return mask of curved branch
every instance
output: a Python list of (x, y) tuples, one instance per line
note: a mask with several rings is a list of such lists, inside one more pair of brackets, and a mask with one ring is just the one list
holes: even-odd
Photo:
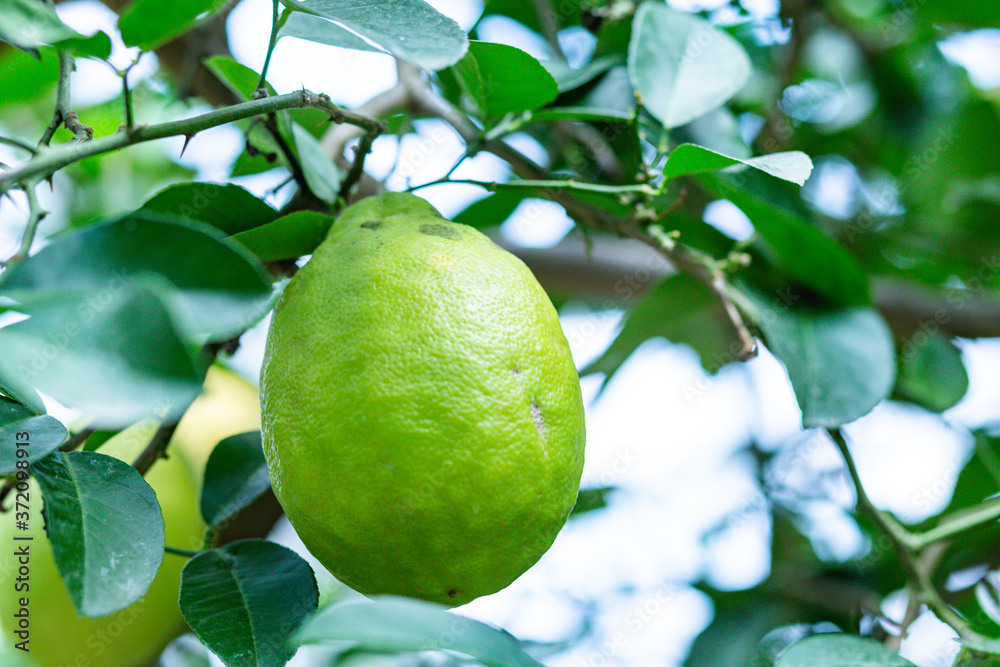
[(327, 95), (302, 90), (291, 93), (245, 102), (186, 119), (154, 125), (137, 127), (130, 131), (120, 131), (114, 134), (80, 144), (63, 146), (40, 153), (19, 167), (0, 174), (0, 193), (15, 185), (34, 178), (46, 178), (59, 169), (88, 157), (114, 151), (138, 143), (175, 136), (190, 137), (204, 130), (247, 118), (293, 108), (315, 108), (325, 111), (333, 122), (357, 125), (372, 133), (381, 133), (385, 128), (379, 121), (343, 109), (332, 103)]

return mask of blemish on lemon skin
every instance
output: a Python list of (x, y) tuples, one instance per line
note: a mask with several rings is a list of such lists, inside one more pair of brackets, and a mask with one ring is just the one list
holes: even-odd
[(380, 221), (371, 220), (363, 223), (360, 226), (361, 228), (371, 230), (377, 230), (384, 224)]
[(459, 240), (461, 237), (461, 232), (457, 229), (451, 226), (443, 224), (422, 224), (418, 229), (419, 233), (427, 235), (436, 236), (452, 240)]
[(546, 436), (544, 419), (541, 408), (537, 401), (533, 400), (530, 406), (531, 417), (538, 431), (542, 438), (544, 447), (545, 434)]
[(453, 589), (452, 589), (447, 592), (448, 597), (453, 599), (457, 597), (457, 590)]

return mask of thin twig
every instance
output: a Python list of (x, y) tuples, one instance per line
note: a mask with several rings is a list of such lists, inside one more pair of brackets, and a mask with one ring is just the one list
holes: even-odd
[(59, 448), (61, 451), (66, 452), (73, 451), (83, 444), (95, 433), (95, 429), (91, 428), (87, 428), (67, 438), (67, 439)]
[(18, 250), (15, 256), (10, 259), (7, 264), (16, 263), (28, 257), (40, 222), (47, 214), (38, 201), (36, 189), (38, 184), (38, 180), (33, 179), (25, 184), (24, 191), (28, 201), (29, 215)]
[(195, 550), (191, 550), (173, 547), (166, 545), (164, 547), (164, 553), (189, 558), (199, 555), (203, 551)]
[(177, 427), (177, 422), (161, 425), (154, 434), (145, 448), (131, 465), (142, 474), (145, 475), (157, 460), (161, 458), (165, 455), (167, 446), (173, 434)]
[(355, 124), (370, 132), (382, 132), (385, 128), (379, 121), (341, 108), (333, 103), (327, 95), (314, 93), (306, 89), (290, 93), (241, 103), (189, 118), (155, 125), (137, 126), (130, 132), (120, 131), (114, 134), (83, 143), (53, 148), (37, 155), (32, 159), (16, 168), (0, 174), (0, 192), (4, 192), (15, 184), (23, 183), (32, 178), (46, 178), (59, 169), (88, 157), (114, 151), (138, 143), (175, 136), (190, 137), (204, 130), (247, 118), (285, 109), (298, 108), (317, 108), (327, 113), (333, 122)]
[(551, 0), (532, 0), (533, 7), (536, 15), (542, 28), (542, 33), (558, 59), (565, 61), (566, 57), (560, 46), (558, 38), (559, 27), (559, 18), (554, 9)]
[(134, 114), (131, 90), (128, 84), (128, 76), (137, 61), (131, 64), (124, 71), (118, 72), (122, 82), (122, 89), (124, 112), (124, 126), (127, 131), (131, 131), (134, 127)]
[(63, 123), (70, 109), (70, 87), (71, 75), (75, 68), (75, 57), (67, 50), (58, 50), (59, 67), (56, 102), (52, 118), (39, 141), (37, 147), (42, 148), (49, 145), (55, 133)]
[(983, 639), (980, 635), (970, 628), (968, 623), (943, 600), (933, 581), (933, 566), (916, 558), (918, 546), (914, 543), (913, 536), (891, 515), (878, 509), (870, 500), (863, 486), (856, 466), (844, 436), (839, 428), (828, 428), (827, 431), (839, 450), (854, 484), (857, 500), (857, 510), (871, 519), (892, 544), (908, 574), (908, 578), (918, 591), (921, 599), (940, 620), (952, 627), (960, 637), (967, 639)]
[(258, 82), (257, 86), (257, 90), (266, 89), (266, 77), (269, 67), (270, 60), (278, 39), (278, 33), (280, 25), (279, 18), (279, 4), (278, 0), (272, 0), (272, 16), (270, 37), (264, 62)]
[(359, 181), (364, 171), (364, 165), (366, 157), (371, 151), (374, 141), (377, 137), (379, 133), (367, 132), (361, 138), (356, 148), (355, 146), (355, 153), (350, 170), (341, 183), (341, 187), (338, 196), (346, 202), (349, 198), (352, 190)]
[(14, 137), (10, 137), (0, 136), (0, 143), (25, 150), (32, 154), (36, 153), (36, 147), (33, 145), (21, 139)]
[(504, 182), (481, 181), (472, 179), (441, 179), (411, 187), (410, 191), (442, 184), (461, 184), (476, 185), (492, 192), (503, 190), (517, 190), (521, 189), (550, 191), (561, 190), (615, 195), (635, 193), (653, 196), (658, 193), (656, 189), (644, 184), (616, 185), (595, 184), (587, 182), (571, 180), (519, 180)]

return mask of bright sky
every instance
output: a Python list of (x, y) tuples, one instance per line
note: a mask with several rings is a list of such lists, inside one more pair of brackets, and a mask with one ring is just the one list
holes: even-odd
[[(653, 340), (642, 347), (599, 395), (600, 377), (582, 380), (587, 404), (588, 439), (584, 486), (616, 485), (610, 507), (571, 522), (539, 564), (504, 591), (464, 607), (462, 613), (500, 625), (524, 640), (555, 641), (577, 632), (582, 609), (599, 601), (593, 632), (567, 652), (545, 659), (551, 667), (626, 664), (681, 664), (689, 642), (711, 619), (710, 603), (686, 584), (703, 576), (718, 587), (750, 587), (768, 574), (769, 525), (747, 456), (739, 451), (752, 437), (765, 449), (796, 436), (811, 465), (836, 473), (842, 467), (833, 447), (821, 437), (799, 431), (799, 413), (782, 367), (765, 349), (755, 361), (707, 377), (692, 350)], [(972, 380), (968, 396), (943, 419), (911, 407), (887, 403), (848, 428), (862, 474), (874, 503), (917, 521), (947, 503), (954, 474), (969, 453), (970, 439), (961, 425), (977, 426), (1000, 418), (1000, 342), (985, 341), (963, 345)], [(388, 57), (282, 39), (272, 60), (269, 79), (280, 93), (305, 86), (346, 105), (357, 105), (395, 83), (394, 65)], [(394, 187), (441, 177), (462, 153), (461, 140), (441, 123), (428, 120), (417, 125), (424, 140), (381, 138), (367, 164), (375, 174), (389, 177)], [(810, 508), (812, 539), (828, 558), (846, 558), (862, 547), (859, 535), (843, 509), (853, 500), (846, 483), (830, 482), (831, 501)], [(561, 317), (579, 367), (596, 357), (615, 336), (621, 312), (591, 312), (570, 305)], [(261, 66), (269, 29), (270, 3), (266, 0), (244, 0), (230, 16), (235, 57), (255, 69)], [(543, 248), (558, 242), (572, 227), (560, 207), (546, 202), (526, 216), (523, 208), (502, 229), (510, 242)], [(221, 128), (199, 135), (186, 150), (183, 163), (197, 167), (203, 179), (220, 179), (243, 143), (236, 129)], [(1000, 31), (981, 31), (945, 41), (942, 52), (967, 68), (980, 86), (1000, 83), (981, 63), (1000, 63), (1000, 58), (970, 58), (977, 48), (1000, 50)], [(117, 95), (119, 82), (105, 65), (81, 60), (74, 78), (74, 104), (81, 106)], [(904, 655), (929, 667), (932, 656), (953, 647), (948, 634), (932, 618), (924, 618), (925, 631), (904, 644)], [(484, 194), (469, 186), (443, 186), (420, 191), (449, 216)], [(59, 14), (81, 31), (113, 20), (113, 14), (95, 2), (61, 4)], [(254, 380), (259, 371), (266, 321), (245, 335), (233, 366)], [(547, 45), (499, 20), (483, 30), (483, 38), (507, 41), (542, 57)], [(728, 202), (718, 202), (705, 216), (737, 239), (753, 231), (747, 219)], [(0, 206), (0, 252), (10, 255), (23, 224), (23, 212)], [(434, 0), (429, 2), (468, 29), (482, 9), (478, 2), (459, 0)], [(505, 177), (504, 164), (484, 154), (471, 161), (455, 175), (490, 180)], [(821, 206), (836, 208), (850, 173), (824, 169)], [(261, 195), (282, 178), (271, 174), (238, 181)], [(418, 173), (408, 174), (393, 166), (405, 163), (414, 150), (427, 154)], [(760, 17), (773, 16), (776, 3), (766, 0), (753, 3)], [(540, 148), (522, 136), (517, 147), (540, 158)], [(703, 543), (702, 531), (725, 520), (727, 527)], [(286, 524), (274, 537), (293, 545), (297, 539)], [(728, 3), (692, 1), (675, 5), (714, 9)], [(133, 75), (138, 80), (154, 68), (149, 55)], [(58, 194), (41, 193), (45, 205), (59, 212)], [(161, 142), (162, 149), (175, 156), (181, 145)], [(116, 65), (129, 62), (119, 45)], [(306, 655), (292, 664), (312, 664)], [(12, 159), (0, 146), (0, 160)]]

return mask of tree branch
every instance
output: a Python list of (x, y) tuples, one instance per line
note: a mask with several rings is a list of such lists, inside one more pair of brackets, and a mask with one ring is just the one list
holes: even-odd
[(385, 128), (379, 121), (343, 109), (332, 103), (327, 95), (313, 93), (307, 89), (291, 93), (245, 102), (186, 119), (147, 126), (138, 126), (130, 132), (120, 131), (115, 134), (79, 144), (55, 148), (38, 154), (22, 166), (0, 174), (0, 194), (18, 183), (24, 183), (33, 178), (46, 178), (61, 168), (90, 156), (111, 152), (138, 143), (174, 136), (190, 137), (204, 130), (247, 118), (293, 108), (316, 108), (325, 111), (333, 122), (357, 125), (372, 133), (381, 133)]

